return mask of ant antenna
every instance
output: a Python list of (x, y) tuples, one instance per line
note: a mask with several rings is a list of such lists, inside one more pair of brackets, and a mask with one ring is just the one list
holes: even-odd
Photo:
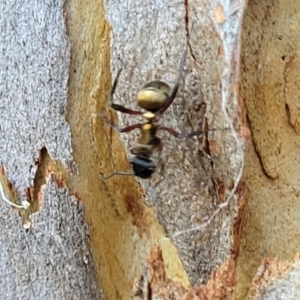
[(105, 181), (110, 178), (116, 175), (129, 176), (135, 176), (135, 174), (134, 173), (124, 172), (118, 171), (116, 171), (107, 176), (106, 177), (102, 176), (99, 178), (103, 181)]

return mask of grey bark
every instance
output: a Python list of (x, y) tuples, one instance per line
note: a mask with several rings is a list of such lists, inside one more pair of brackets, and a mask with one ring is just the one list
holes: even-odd
[[(67, 97), (67, 86), (70, 58), (70, 46), (66, 35), (63, 14), (63, 1), (0, 1), (0, 43), (1, 47), (0, 60), (0, 160), (9, 181), (17, 192), (19, 201), (27, 199), (26, 189), (32, 186), (38, 167), (38, 160), (43, 148), (46, 148), (51, 158), (60, 161), (65, 167), (75, 171), (75, 166), (71, 156), (72, 151), (70, 129), (65, 120)], [(0, 225), (0, 250), (1, 254), (0, 273), (0, 298), (4, 300), (21, 299), (100, 299), (101, 296), (97, 286), (94, 267), (88, 243), (89, 232), (84, 219), (84, 209), (75, 197), (69, 195), (68, 189), (58, 187), (55, 181), (48, 177), (45, 185), (40, 191), (42, 205), (39, 212), (32, 216), (33, 227), (26, 231), (22, 227), (20, 216), (7, 203), (0, 201), (1, 218)]]
[(43, 191), (43, 204), (40, 212), (32, 216), (33, 227), (28, 231), (22, 230), (18, 214), (1, 201), (1, 210), (0, 225), (1, 229), (0, 244), (1, 254), (0, 275), (0, 283), (1, 299), (5, 300), (20, 299), (32, 300), (37, 299), (101, 299), (96, 281), (92, 258), (88, 244), (89, 231), (85, 222), (83, 205), (74, 197), (69, 195), (68, 189), (58, 189), (55, 183), (50, 177)]
[(66, 35), (62, 8), (64, 1), (48, 1), (44, 2), (38, 1), (0, 1), (0, 8), (2, 16), (0, 22), (1, 33), (0, 37), (2, 48), (0, 60), (1, 87), (0, 128), (1, 132), (0, 139), (0, 161), (10, 182), (16, 189), (22, 201), (25, 197), (25, 189), (33, 185), (40, 150), (45, 147), (52, 158), (61, 161), (64, 166), (74, 170), (71, 154), (71, 139), (69, 126), (65, 121), (67, 94), (68, 69), (70, 61), (70, 46)]

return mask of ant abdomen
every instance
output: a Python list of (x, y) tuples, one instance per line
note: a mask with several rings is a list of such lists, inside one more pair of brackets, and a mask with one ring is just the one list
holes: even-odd
[(137, 95), (137, 99), (138, 105), (147, 111), (153, 112), (157, 112), (165, 103), (168, 100), (169, 96), (170, 88), (165, 82), (156, 80), (158, 81), (151, 81), (144, 85)]

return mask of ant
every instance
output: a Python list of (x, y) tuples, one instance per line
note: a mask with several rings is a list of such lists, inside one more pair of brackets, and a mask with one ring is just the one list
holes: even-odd
[(124, 128), (120, 128), (107, 121), (109, 126), (121, 133), (125, 132), (129, 132), (136, 129), (140, 129), (141, 133), (136, 142), (130, 150), (132, 156), (129, 160), (132, 166), (133, 173), (131, 173), (116, 171), (106, 177), (102, 177), (102, 182), (115, 175), (131, 175), (146, 179), (150, 178), (155, 171), (156, 167), (155, 163), (150, 159), (156, 149), (159, 153), (159, 158), (163, 148), (161, 140), (157, 135), (157, 130), (163, 130), (178, 138), (187, 138), (201, 135), (208, 131), (221, 130), (219, 129), (212, 129), (204, 131), (196, 131), (189, 133), (179, 133), (172, 128), (161, 126), (159, 122), (163, 114), (172, 104), (177, 94), (186, 60), (187, 54), (187, 50), (185, 50), (182, 56), (180, 64), (178, 77), (170, 95), (170, 87), (165, 82), (157, 80), (146, 83), (137, 94), (137, 103), (145, 112), (129, 109), (113, 102), (113, 97), (122, 68), (119, 70), (113, 84), (110, 95), (110, 105), (114, 110), (132, 115), (141, 115), (147, 120), (143, 123), (134, 124)]

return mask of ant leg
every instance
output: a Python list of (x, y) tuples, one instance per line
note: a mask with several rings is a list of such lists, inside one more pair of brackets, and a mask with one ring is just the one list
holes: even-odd
[(182, 76), (183, 71), (186, 61), (187, 54), (187, 50), (191, 33), (193, 32), (194, 24), (194, 22), (193, 21), (190, 32), (188, 34), (186, 48), (183, 53), (180, 64), (178, 74), (179, 72), (176, 83), (169, 98), (168, 99), (165, 103), (163, 107), (160, 109), (159, 113), (162, 114), (166, 111), (173, 102), (177, 94)]
[(137, 111), (129, 109), (121, 105), (116, 104), (112, 103), (111, 102), (111, 106), (114, 110), (133, 115), (141, 115), (142, 113), (141, 111)]
[(106, 122), (108, 125), (117, 131), (121, 133), (125, 132), (129, 132), (136, 129), (141, 128), (142, 124), (139, 124), (141, 123), (131, 125), (124, 128), (120, 128), (109, 122)]
[(204, 131), (199, 131), (188, 133), (180, 133), (171, 128), (165, 127), (161, 127), (158, 129), (166, 131), (170, 134), (176, 137), (181, 138), (186, 137), (190, 137), (200, 135), (204, 133)]
[(185, 50), (182, 56), (179, 69), (179, 74), (175, 85), (170, 96), (166, 102), (165, 102), (164, 106), (160, 109), (159, 113), (162, 114), (168, 109), (173, 102), (177, 94), (180, 84), (180, 80), (181, 80), (184, 67), (186, 61), (187, 51), (188, 50)]
[(117, 84), (120, 74), (122, 70), (121, 68), (118, 72), (113, 84), (110, 94), (110, 102), (112, 105), (113, 101), (113, 97)]
[(106, 177), (102, 176), (99, 178), (103, 181), (105, 181), (110, 178), (116, 175), (127, 176), (135, 176), (134, 173), (124, 172), (120, 171), (116, 171), (107, 176)]
[(163, 144), (160, 139), (159, 142), (157, 146), (158, 154), (158, 161), (162, 160), (161, 159), (162, 152), (163, 148)]
[(118, 79), (122, 70), (121, 68), (118, 72), (113, 84), (110, 94), (110, 105), (114, 110), (129, 114), (136, 115), (140, 115), (143, 113), (140, 111), (132, 110), (125, 107), (124, 106), (113, 103), (113, 96), (117, 85)]
[(167, 131), (170, 134), (176, 137), (181, 138), (186, 138), (196, 136), (202, 135), (204, 133), (211, 131), (223, 130), (227, 130), (230, 128), (217, 128), (205, 130), (197, 131), (189, 133), (179, 133), (173, 129), (171, 128), (165, 127), (161, 127), (158, 129), (163, 130)]

